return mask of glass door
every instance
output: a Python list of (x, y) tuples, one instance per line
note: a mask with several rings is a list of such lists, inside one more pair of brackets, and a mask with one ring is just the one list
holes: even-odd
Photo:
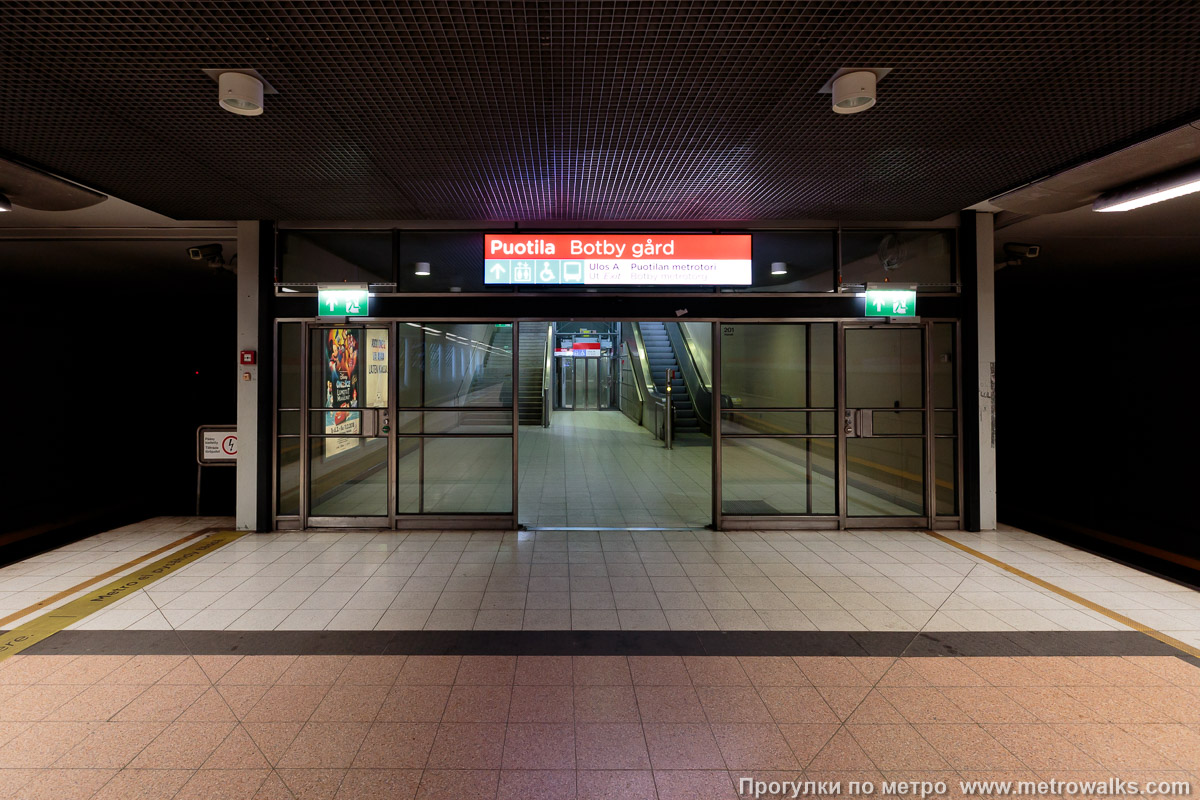
[(389, 527), (391, 520), (390, 438), (389, 373), (391, 336), (389, 327), (378, 325), (346, 326), (309, 326), (307, 339), (308, 367), (305, 502), (306, 525), (312, 527)]
[(862, 326), (847, 324), (842, 327), (844, 357), (842, 427), (844, 454), (843, 509), (849, 526), (927, 526), (929, 513), (928, 481), (928, 408), (927, 339), (924, 325), (894, 325)]

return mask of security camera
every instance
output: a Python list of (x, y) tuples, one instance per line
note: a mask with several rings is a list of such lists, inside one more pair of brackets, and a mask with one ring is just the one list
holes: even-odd
[(1041, 248), (1037, 245), (1018, 243), (1005, 243), (1004, 250), (1008, 255), (1019, 258), (1038, 258)]
[(223, 263), (223, 248), (221, 244), (217, 243), (190, 247), (187, 250), (189, 257), (193, 260)]

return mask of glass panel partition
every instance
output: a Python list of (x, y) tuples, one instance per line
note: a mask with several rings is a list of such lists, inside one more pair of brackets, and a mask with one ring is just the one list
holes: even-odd
[(397, 341), (397, 421), (404, 425), (397, 449), (397, 513), (477, 514), (482, 513), (505, 514), (513, 512), (513, 326), (508, 322), (447, 323), (399, 323)]
[(720, 419), (722, 443), (721, 460), (722, 514), (730, 515), (836, 515), (837, 433), (834, 423), (836, 413), (835, 330), (834, 323), (741, 324), (721, 324), (722, 397)]

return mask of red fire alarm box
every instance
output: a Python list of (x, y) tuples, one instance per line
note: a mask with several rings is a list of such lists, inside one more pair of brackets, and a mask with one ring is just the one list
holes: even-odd
[(252, 365), (256, 364), (256, 352), (251, 350), (247, 350), (245, 351), (241, 351), (240, 356), (240, 363), (243, 365)]

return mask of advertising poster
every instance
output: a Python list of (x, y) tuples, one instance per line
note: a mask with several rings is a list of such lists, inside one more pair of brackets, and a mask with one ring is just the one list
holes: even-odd
[[(325, 340), (326, 380), (326, 409), (325, 430), (326, 435), (343, 434), (358, 434), (361, 429), (361, 414), (348, 409), (360, 408), (359, 385), (360, 366), (358, 340), (362, 330), (336, 328), (328, 330)], [(330, 438), (325, 440), (325, 457), (329, 458), (357, 447), (362, 441), (356, 438)]]
[(364, 333), (368, 341), (368, 357), (365, 380), (365, 406), (372, 408), (386, 408), (388, 401), (388, 331), (384, 329), (367, 329)]

